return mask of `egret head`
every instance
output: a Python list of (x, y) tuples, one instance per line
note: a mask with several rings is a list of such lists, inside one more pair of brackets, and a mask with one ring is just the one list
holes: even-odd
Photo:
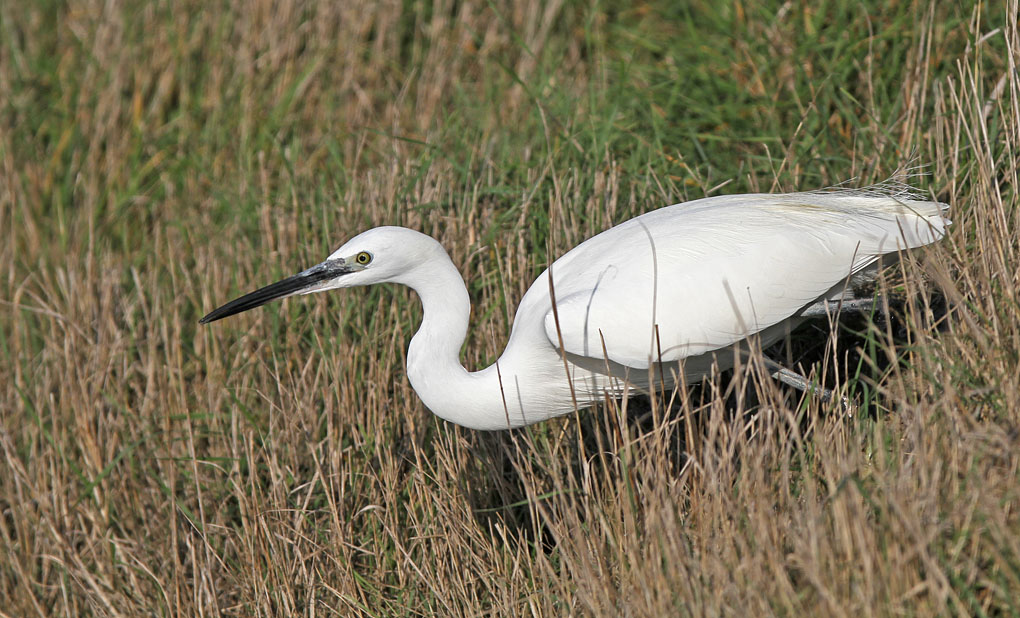
[(449, 259), (440, 244), (427, 235), (402, 227), (379, 227), (364, 232), (351, 239), (321, 263), (292, 276), (254, 291), (219, 307), (202, 318), (200, 323), (207, 323), (263, 305), (273, 300), (300, 294), (308, 294), (327, 290), (389, 282), (407, 283), (419, 266), (439, 257)]

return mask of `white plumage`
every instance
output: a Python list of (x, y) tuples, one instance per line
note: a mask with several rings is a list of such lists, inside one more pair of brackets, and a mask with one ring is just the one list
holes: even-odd
[[(464, 282), (442, 247), (431, 237), (400, 227), (378, 227), (354, 237), (318, 266), (231, 302), (202, 319), (209, 322), (287, 295), (384, 282), (402, 283), (416, 289), (424, 306), (423, 323), (408, 347), (408, 376), (418, 395), (436, 415), (470, 428), (497, 429), (520, 426), (570, 412), (603, 399), (603, 391), (620, 392), (624, 381), (643, 389), (654, 372), (669, 382), (675, 368), (693, 379), (706, 373), (715, 359), (723, 369), (732, 361), (732, 346), (757, 333), (765, 346), (797, 323), (800, 312), (819, 301), (840, 296), (849, 277), (875, 264), (881, 256), (935, 242), (945, 234), (947, 205), (917, 199), (902, 191), (874, 190), (720, 196), (670, 206), (641, 215), (590, 238), (559, 258), (533, 283), (521, 301), (505, 351), (493, 366), (473, 373), (460, 366), (459, 351), (467, 332), (470, 305)], [(548, 277), (552, 273), (557, 312), (553, 311)]]

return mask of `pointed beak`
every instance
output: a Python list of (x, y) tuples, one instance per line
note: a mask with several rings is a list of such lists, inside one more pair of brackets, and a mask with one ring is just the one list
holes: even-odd
[(321, 289), (325, 283), (356, 270), (342, 259), (326, 261), (290, 277), (261, 288), (229, 302), (202, 317), (199, 323), (206, 324), (260, 306), (274, 300), (298, 294), (312, 293)]

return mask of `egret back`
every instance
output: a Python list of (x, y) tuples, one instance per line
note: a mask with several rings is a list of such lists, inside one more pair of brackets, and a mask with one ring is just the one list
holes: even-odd
[(552, 312), (547, 271), (537, 279), (522, 301), (513, 330), (527, 330), (521, 316), (542, 313), (545, 335), (551, 344), (579, 356), (607, 359), (628, 367), (647, 368), (654, 360), (674, 361), (724, 348), (795, 315), (886, 254), (918, 247), (941, 239), (949, 222), (943, 216), (947, 205), (892, 196), (839, 191), (830, 193), (756, 194), (707, 198), (656, 210), (621, 224), (587, 240), (557, 260), (551, 268), (558, 311)]

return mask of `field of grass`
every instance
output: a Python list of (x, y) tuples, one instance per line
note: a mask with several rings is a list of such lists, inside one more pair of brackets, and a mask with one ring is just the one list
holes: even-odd
[[(0, 615), (347, 616), (1020, 615), (1020, 163), (1020, 39), (1017, 1), (617, 2), (401, 0), (384, 2), (3, 0), (0, 14)], [(774, 385), (755, 364), (663, 401), (607, 405), (515, 432), (478, 433), (439, 421), (417, 400), (404, 375), (404, 352), (421, 314), (413, 292), (389, 286), (293, 299), (205, 327), (196, 320), (225, 300), (318, 262), (351, 235), (377, 224), (405, 225), (438, 237), (465, 275), (474, 304), (464, 363), (484, 367), (502, 351), (517, 302), (530, 282), (555, 257), (599, 230), (665, 204), (725, 193), (816, 189), (852, 178), (855, 186), (881, 181), (905, 166), (924, 166), (911, 182), (924, 194), (950, 204), (954, 224), (945, 242), (890, 269), (878, 287), (897, 302), (893, 319), (859, 323), (838, 338), (816, 323), (779, 351), (855, 401), (852, 412)]]

